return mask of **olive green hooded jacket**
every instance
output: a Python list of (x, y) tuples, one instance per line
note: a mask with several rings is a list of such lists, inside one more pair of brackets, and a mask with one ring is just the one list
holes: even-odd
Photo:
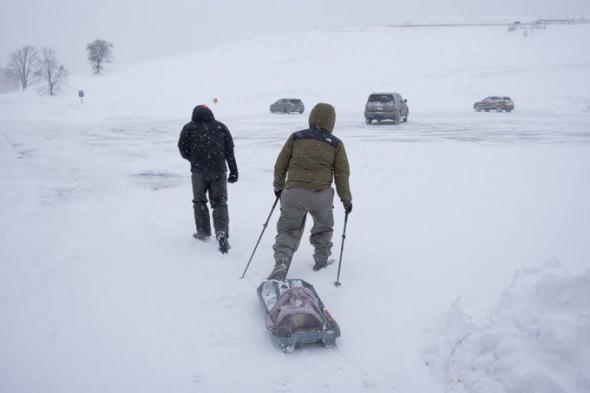
[(329, 189), (334, 179), (337, 192), (342, 202), (350, 202), (352, 198), (349, 185), (350, 169), (344, 145), (340, 139), (332, 135), (335, 122), (335, 109), (329, 104), (319, 103), (312, 110), (309, 117), (309, 128), (292, 134), (283, 147), (277, 159), (274, 170), (274, 187), (278, 190), (285, 188), (301, 188), (315, 190)]

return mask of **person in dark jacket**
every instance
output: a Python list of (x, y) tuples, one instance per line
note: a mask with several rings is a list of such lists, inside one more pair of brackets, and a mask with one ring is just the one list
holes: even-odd
[[(178, 146), (181, 156), (191, 163), (193, 195), (193, 203), (196, 232), (193, 236), (200, 240), (208, 240), (211, 235), (211, 228), (207, 197), (207, 193), (213, 210), (213, 221), (216, 237), (219, 243), (219, 248), (222, 253), (227, 253), (230, 247), (228, 242), (229, 230), (229, 221), (227, 203), (227, 183), (235, 183), (238, 179), (238, 169), (234, 154), (234, 143), (230, 132), (224, 124), (216, 120), (211, 110), (206, 105), (199, 105), (194, 108), (192, 115), (192, 121), (186, 124), (181, 131)], [(226, 176), (228, 165), (230, 174)]]
[(331, 253), (333, 228), (334, 224), (333, 209), (334, 190), (331, 186), (334, 181), (339, 197), (347, 214), (352, 211), (352, 197), (349, 185), (350, 168), (343, 142), (332, 133), (335, 125), (335, 108), (327, 103), (318, 103), (309, 114), (309, 128), (291, 134), (276, 160), (273, 183), (275, 195), (281, 199), (281, 214), (277, 224), (277, 234), (273, 248), (274, 252), (275, 266), (268, 279), (285, 280), (294, 253), (299, 246), (308, 212), (312, 217), (314, 224), (311, 230), (310, 240), (314, 247), (314, 271), (326, 268)]

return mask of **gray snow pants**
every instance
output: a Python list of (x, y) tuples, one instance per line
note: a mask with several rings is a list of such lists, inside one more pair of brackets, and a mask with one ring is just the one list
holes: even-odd
[(333, 228), (334, 224), (333, 209), (334, 190), (330, 188), (322, 191), (316, 191), (299, 188), (290, 188), (283, 191), (281, 195), (281, 214), (277, 224), (277, 234), (273, 248), (275, 261), (277, 263), (285, 262), (290, 263), (293, 255), (299, 245), (304, 230), (307, 213), (311, 215), (314, 223), (311, 229), (310, 241), (315, 248), (314, 257), (315, 264), (326, 262), (331, 254)]
[(209, 210), (207, 204), (207, 194), (208, 194), (213, 212), (213, 220), (216, 233), (221, 232), (228, 234), (228, 229), (229, 221), (227, 205), (227, 178), (225, 172), (192, 172), (193, 201), (194, 215), (197, 233), (206, 236), (211, 236), (211, 228)]

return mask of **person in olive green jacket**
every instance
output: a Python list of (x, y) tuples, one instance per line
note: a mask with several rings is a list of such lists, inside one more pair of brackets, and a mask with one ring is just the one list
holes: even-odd
[(317, 271), (327, 266), (328, 258), (331, 254), (333, 228), (334, 224), (333, 209), (334, 190), (331, 186), (334, 180), (337, 192), (347, 214), (352, 211), (352, 197), (349, 186), (349, 165), (344, 146), (341, 140), (332, 134), (335, 123), (335, 111), (333, 106), (320, 102), (312, 110), (309, 117), (309, 128), (294, 133), (288, 138), (277, 159), (274, 171), (274, 185), (275, 195), (281, 199), (281, 215), (277, 224), (277, 235), (275, 239), (274, 250), (275, 266), (268, 279), (285, 280), (293, 254), (297, 250), (304, 229), (307, 212), (312, 216), (314, 224), (311, 230), (310, 241), (315, 248), (313, 269)]

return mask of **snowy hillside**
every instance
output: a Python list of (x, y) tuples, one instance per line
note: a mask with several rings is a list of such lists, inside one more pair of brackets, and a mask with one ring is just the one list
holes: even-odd
[[(0, 94), (0, 392), (437, 392), (516, 391), (587, 392), (588, 349), (587, 268), (590, 257), (590, 140), (590, 26), (552, 26), (527, 37), (500, 26), (432, 28), (382, 28), (323, 31), (250, 40), (189, 55), (111, 69), (105, 76), (75, 75), (59, 97), (42, 97), (33, 92)], [(308, 110), (320, 100), (336, 105), (336, 133), (344, 141), (352, 167), (351, 184), (354, 208), (350, 216), (340, 288), (333, 287), (337, 265), (313, 273), (312, 250), (305, 236), (288, 275), (311, 281), (343, 330), (337, 348), (308, 347), (285, 356), (272, 345), (254, 290), (273, 268), (272, 247), (278, 213), (274, 215), (245, 280), (238, 280), (273, 202), (272, 173), (275, 157), (290, 132), (306, 127)], [(231, 253), (221, 257), (213, 243), (194, 241), (189, 165), (180, 158), (175, 143), (195, 104), (208, 103), (234, 135), (240, 180), (229, 188)], [(410, 116), (408, 124), (364, 125), (363, 110), (367, 95), (374, 91), (399, 91), (408, 101)], [(475, 113), (471, 104), (488, 95), (510, 95), (517, 105), (513, 113)], [(300, 97), (306, 105), (306, 114), (271, 115), (267, 107), (280, 97)], [(335, 202), (334, 257), (338, 255), (343, 217), (342, 204)], [(78, 102), (77, 90), (86, 90), (85, 103)], [(552, 388), (534, 390), (543, 382)], [(457, 297), (471, 308), (464, 311)]]
[[(221, 104), (217, 110), (226, 115), (249, 113), (266, 113), (269, 104), (283, 96), (298, 96), (308, 103), (324, 100), (332, 102), (342, 113), (361, 113), (368, 94), (373, 91), (390, 90), (398, 91), (408, 98), (413, 113), (434, 110), (463, 110), (486, 95), (509, 95), (515, 98), (518, 108), (525, 110), (577, 113), (590, 105), (590, 99), (586, 86), (590, 57), (585, 45), (590, 39), (590, 25), (575, 26), (552, 26), (524, 38), (520, 32), (507, 32), (505, 26), (482, 26), (447, 28), (381, 28), (326, 31), (249, 40), (181, 57), (169, 58), (111, 70), (107, 76), (76, 75), (71, 78), (70, 87), (59, 99), (64, 108), (58, 111), (54, 106), (39, 109), (39, 115), (61, 116), (64, 111), (71, 117), (85, 119), (91, 114), (126, 116), (137, 115), (185, 117), (187, 109), (200, 102), (211, 103), (216, 96)], [(87, 105), (71, 107), (66, 105), (76, 103), (78, 89), (85, 89)]]

